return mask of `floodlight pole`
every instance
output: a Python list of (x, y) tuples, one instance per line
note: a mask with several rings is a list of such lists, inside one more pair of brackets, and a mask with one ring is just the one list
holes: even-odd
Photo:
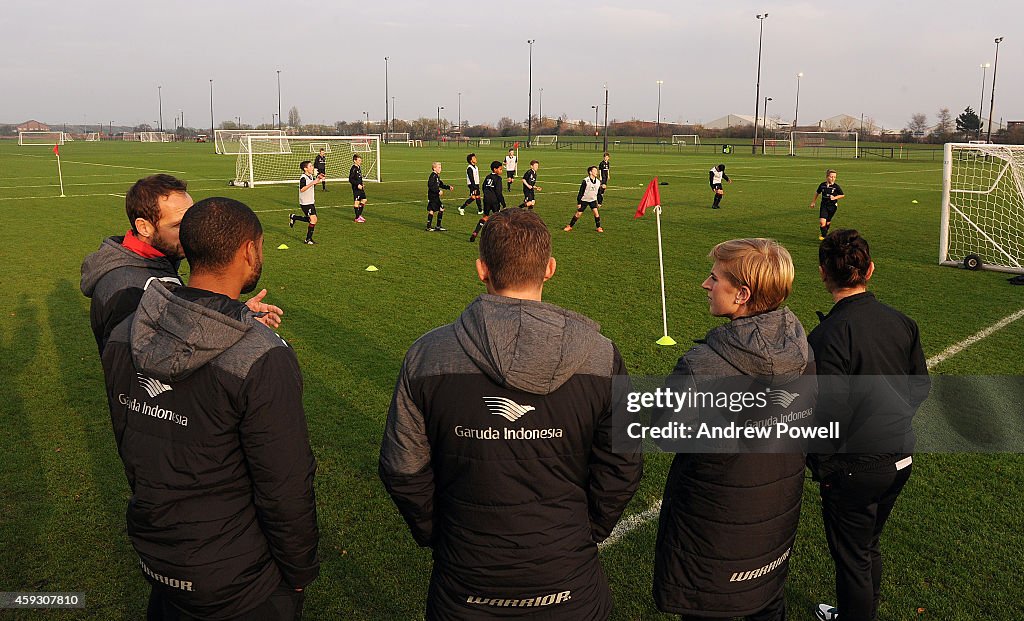
[(538, 114), (541, 126), (541, 131), (543, 131), (544, 124), (543, 109), (543, 88), (540, 88), (539, 91), (539, 114)]
[(598, 131), (598, 123), (599, 105), (592, 105), (591, 107), (594, 109), (595, 115), (594, 129), (595, 133), (595, 141), (596, 143), (596, 138)]
[(763, 20), (767, 18), (769, 14), (765, 13), (756, 15), (760, 25), (759, 33), (758, 57), (755, 102), (755, 114), (753, 126), (753, 133), (752, 154), (756, 154), (757, 140), (757, 126), (759, 111), (758, 107), (760, 103), (760, 97), (759, 90), (760, 86), (761, 58), (763, 34)]
[(445, 109), (444, 106), (437, 106), (437, 140), (439, 144), (441, 140), (441, 134), (440, 111)]
[(986, 140), (991, 144), (991, 135), (992, 121), (994, 114), (994, 100), (996, 77), (998, 62), (998, 57), (999, 45), (1004, 38), (1005, 37), (999, 37), (994, 39), (994, 40), (996, 46), (995, 59), (993, 67), (993, 78), (991, 90), (990, 111), (990, 115)]
[(983, 75), (981, 85), (981, 92), (978, 115), (979, 119), (979, 125), (976, 137), (979, 140), (982, 126), (985, 80), (987, 69), (992, 64), (988, 63), (982, 63), (978, 66), (983, 69)]
[(764, 141), (767, 135), (767, 103), (774, 99), (771, 97), (764, 97), (764, 106), (763, 111), (764, 113), (762, 121), (763, 122), (762, 135), (762, 153), (766, 152), (765, 151), (764, 146)]
[(388, 68), (389, 56), (384, 56), (385, 64), (385, 120), (384, 129), (385, 127), (384, 136), (384, 142), (388, 144), (389, 124), (388, 102), (389, 100), (389, 87)]
[(159, 131), (163, 133), (162, 116), (162, 86), (158, 86), (158, 96), (159, 118)]
[(798, 123), (799, 99), (801, 78), (804, 76), (803, 72), (798, 72), (797, 77), (796, 99), (796, 103), (794, 116), (793, 127), (792, 129), (795, 131), (797, 127)]
[(661, 117), (660, 113), (661, 101), (661, 88), (664, 81), (662, 80), (657, 80), (658, 90), (657, 116), (656, 121), (656, 144), (660, 139), (660, 133)]
[(603, 151), (606, 152), (608, 151), (608, 100), (609, 95), (607, 85), (605, 82), (604, 87), (605, 92), (604, 115), (604, 130)]
[(528, 116), (527, 120), (528, 130), (526, 145), (529, 149), (532, 138), (532, 49), (535, 39), (531, 39), (527, 41), (529, 45), (528, 98)]
[(276, 70), (277, 76), (277, 84), (278, 106), (278, 130), (281, 130), (282, 120), (281, 109), (282, 111), (281, 101), (280, 70)]
[(461, 97), (462, 93), (458, 91), (458, 122), (459, 132), (460, 138), (463, 134), (462, 124), (461, 103)]
[[(209, 80), (210, 88), (210, 107), (211, 121), (210, 138), (214, 138), (215, 127), (214, 116), (214, 99), (213, 80), (211, 79)], [(215, 144), (217, 142), (214, 140)]]

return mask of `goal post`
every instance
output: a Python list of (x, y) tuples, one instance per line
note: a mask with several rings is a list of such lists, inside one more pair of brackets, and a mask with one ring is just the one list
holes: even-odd
[(90, 132), (85, 134), (84, 140), (87, 142), (96, 142), (100, 141), (100, 134), (97, 132)]
[(765, 155), (792, 155), (792, 141), (788, 139), (765, 139), (762, 144), (762, 153)]
[(699, 135), (695, 134), (691, 134), (687, 135), (671, 135), (671, 144), (675, 146), (698, 146), (701, 144)]
[(64, 144), (66, 135), (60, 131), (20, 131), (18, 135), (18, 142), (19, 146), (55, 146)]
[(238, 155), (241, 151), (242, 143), (246, 136), (285, 136), (285, 131), (280, 129), (244, 130), (233, 129), (229, 130), (215, 129), (214, 133), (215, 153), (223, 155)]
[(859, 158), (859, 136), (857, 132), (834, 131), (806, 132), (795, 131), (791, 133), (790, 138), (792, 148), (791, 155), (798, 156), (802, 155), (807, 156), (838, 158)]
[(551, 146), (557, 144), (558, 136), (556, 135), (537, 135), (532, 138), (532, 146)]
[(230, 185), (249, 187), (271, 184), (295, 184), (302, 173), (299, 166), (305, 160), (312, 160), (322, 147), (326, 152), (326, 180), (333, 182), (347, 181), (354, 154), (362, 157), (362, 169), (364, 181), (381, 181), (380, 150), (380, 135), (356, 136), (284, 136), (249, 135), (242, 139), (236, 161), (235, 175)]
[(939, 264), (950, 266), (963, 265), (972, 269), (980, 268), (1013, 273), (1024, 273), (1024, 145), (947, 143), (944, 148), (942, 203), (940, 225)]
[(390, 144), (395, 143), (403, 145), (408, 145), (410, 138), (410, 132), (387, 132), (385, 135), (385, 142)]

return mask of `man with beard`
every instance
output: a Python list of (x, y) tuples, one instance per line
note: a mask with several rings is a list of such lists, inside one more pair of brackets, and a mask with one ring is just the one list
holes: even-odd
[[(152, 278), (170, 283), (183, 284), (177, 272), (183, 255), (179, 237), (179, 227), (183, 216), (193, 203), (185, 182), (167, 174), (155, 174), (137, 181), (127, 193), (125, 201), (130, 228), (123, 237), (115, 236), (105, 239), (97, 251), (87, 256), (81, 267), (81, 291), (91, 299), (90, 318), (92, 328), (101, 356), (111, 330), (137, 309), (147, 282)], [(263, 290), (246, 303), (259, 316), (258, 320), (272, 327), (278, 327), (283, 310), (261, 302), (267, 291)]]
[(255, 289), (263, 266), (263, 231), (257, 216), (245, 205), (229, 198), (208, 198), (194, 205), (181, 219), (180, 244), (192, 270), (188, 287), (155, 279), (146, 287), (137, 311), (112, 330), (102, 357), (112, 423), (119, 452), (132, 493), (127, 512), (127, 534), (139, 558), (141, 570), (151, 585), (147, 619), (299, 619), (304, 590), (319, 574), (318, 535), (313, 482), (316, 464), (310, 448), (302, 400), (302, 378), (294, 351), (268, 327), (249, 320), (253, 312), (237, 298)]

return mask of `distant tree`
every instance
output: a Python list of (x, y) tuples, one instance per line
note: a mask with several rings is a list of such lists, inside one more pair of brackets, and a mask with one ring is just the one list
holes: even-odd
[(301, 119), (297, 107), (293, 106), (288, 110), (288, 125), (291, 127), (299, 127), (301, 124)]
[(924, 137), (928, 129), (927, 116), (923, 113), (914, 113), (906, 127), (911, 136), (917, 138)]
[(973, 110), (969, 105), (956, 119), (956, 130), (965, 136), (977, 134), (981, 127), (981, 119)]
[(154, 130), (151, 125), (147, 123), (143, 123), (134, 127), (133, 130), (135, 132), (149, 132)]
[(520, 124), (517, 123), (512, 119), (508, 117), (503, 117), (498, 121), (497, 128), (501, 136), (508, 136), (518, 134), (522, 128)]
[(931, 135), (932, 140), (936, 142), (945, 142), (954, 129), (954, 125), (953, 118), (948, 108), (941, 108), (937, 114), (937, 123)]

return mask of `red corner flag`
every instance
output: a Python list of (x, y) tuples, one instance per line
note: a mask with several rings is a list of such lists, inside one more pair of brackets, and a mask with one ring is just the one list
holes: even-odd
[(59, 146), (55, 144), (53, 150), (53, 152), (54, 154), (59, 156)]
[(660, 195), (657, 176), (649, 184), (637, 209), (634, 219), (639, 218), (645, 215), (646, 211), (649, 207), (656, 207), (660, 206)]
[(517, 140), (514, 144), (513, 149), (518, 149), (520, 144)]

